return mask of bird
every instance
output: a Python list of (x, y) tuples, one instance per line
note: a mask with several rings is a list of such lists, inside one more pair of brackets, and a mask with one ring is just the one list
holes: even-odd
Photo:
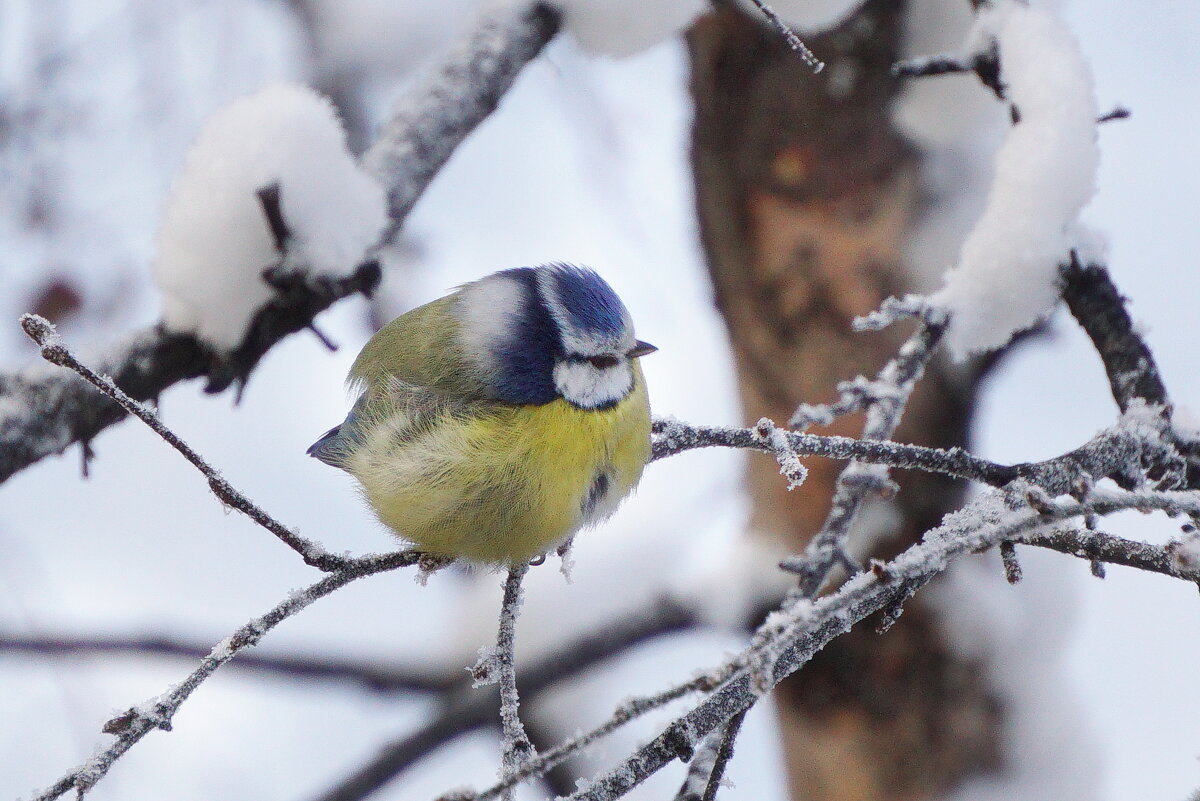
[(357, 397), (346, 419), (311, 446), (307, 454), (353, 475), (379, 520), (405, 540), (430, 553), (481, 564), (512, 565), (539, 557), (583, 528), (604, 521), (635, 488), (651, 455), (651, 420), (647, 388), (639, 360), (658, 348), (636, 338), (630, 313), (611, 286), (593, 269), (564, 262), (502, 270), (461, 286), (448, 295), (407, 312), (385, 325), (367, 342), (351, 367), (348, 382)]

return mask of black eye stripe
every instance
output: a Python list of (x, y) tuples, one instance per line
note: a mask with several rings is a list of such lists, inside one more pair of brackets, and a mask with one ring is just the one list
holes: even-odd
[(605, 369), (617, 366), (621, 362), (617, 356), (610, 354), (600, 354), (593, 356), (574, 356), (568, 357), (573, 361), (586, 362), (598, 369)]

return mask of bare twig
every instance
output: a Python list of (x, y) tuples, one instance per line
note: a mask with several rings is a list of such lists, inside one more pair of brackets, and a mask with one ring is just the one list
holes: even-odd
[(107, 376), (100, 375), (79, 361), (62, 342), (53, 325), (43, 318), (32, 314), (25, 314), (20, 319), (23, 330), (41, 347), (41, 356), (51, 363), (71, 369), (131, 414), (141, 420), (204, 475), (211, 490), (223, 504), (244, 514), (274, 535), (300, 555), (307, 564), (329, 572), (345, 567), (349, 560), (331, 554), (317, 544), (286, 527), (233, 487), (192, 448), (169, 429), (149, 407), (132, 399)]
[(973, 72), (984, 86), (988, 87), (1000, 99), (1005, 99), (1005, 87), (1001, 79), (998, 44), (993, 40), (986, 49), (965, 58), (958, 55), (946, 54), (927, 56), (898, 62), (891, 67), (894, 76), (904, 78), (919, 78), (967, 72)]
[(1132, 112), (1128, 108), (1121, 106), (1116, 106), (1113, 109), (1097, 118), (1097, 123), (1105, 123), (1117, 120), (1127, 119), (1132, 116)]
[(367, 556), (349, 561), (341, 568), (301, 591), (296, 592), (262, 616), (252, 620), (213, 648), (194, 671), (163, 694), (129, 710), (106, 723), (103, 731), (116, 736), (114, 742), (101, 749), (86, 762), (68, 772), (52, 786), (34, 795), (31, 801), (50, 801), (74, 789), (81, 797), (105, 776), (113, 764), (148, 733), (155, 729), (170, 730), (174, 714), (185, 700), (219, 668), (233, 658), (240, 650), (256, 644), (265, 633), (317, 600), (355, 580), (379, 573), (417, 564), (426, 555), (414, 549), (388, 554)]
[(815, 73), (819, 73), (824, 69), (825, 65), (807, 46), (798, 36), (779, 16), (765, 0), (751, 0), (770, 23), (784, 38), (791, 49), (799, 54), (802, 61)]
[(1092, 341), (1105, 367), (1113, 397), (1123, 413), (1136, 401), (1161, 406), (1168, 404), (1167, 393), (1151, 351), (1139, 335), (1125, 306), (1125, 300), (1113, 283), (1106, 268), (1095, 264), (1085, 265), (1073, 251), (1071, 262), (1063, 270), (1063, 298), (1068, 308)]
[[(250, 652), (241, 654), (229, 665), (228, 670), (293, 679), (318, 680), (356, 685), (372, 692), (444, 693), (459, 685), (460, 671), (456, 668), (453, 674), (432, 672), (419, 666), (409, 668), (401, 666), (387, 667), (374, 660), (351, 660), (332, 655), (261, 654)], [(202, 659), (211, 652), (211, 646), (164, 635), (97, 636), (61, 633), (24, 634), (13, 632), (0, 632), (0, 653), (14, 653), (41, 656), (53, 659), (88, 656), (141, 658), (158, 657), (192, 660)]]

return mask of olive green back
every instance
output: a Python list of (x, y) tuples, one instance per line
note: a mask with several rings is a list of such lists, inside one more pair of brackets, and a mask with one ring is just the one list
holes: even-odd
[(362, 385), (369, 395), (383, 394), (396, 379), (415, 386), (458, 397), (481, 397), (484, 393), (484, 385), (476, 367), (465, 358), (457, 333), (459, 323), (453, 309), (459, 297), (457, 292), (412, 310), (398, 317), (379, 330), (364, 347), (351, 368), (349, 380)]

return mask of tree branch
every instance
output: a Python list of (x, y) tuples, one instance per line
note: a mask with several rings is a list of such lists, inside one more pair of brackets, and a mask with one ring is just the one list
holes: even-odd
[[(249, 652), (240, 654), (229, 666), (231, 670), (290, 679), (314, 679), (358, 685), (373, 692), (444, 693), (459, 685), (459, 672), (436, 674), (416, 668), (383, 667), (375, 660), (347, 660), (331, 655), (260, 654)], [(47, 634), (21, 634), (14, 632), (0, 632), (0, 653), (25, 654), (50, 658), (99, 656), (106, 657), (167, 657), (194, 660), (210, 655), (211, 646), (197, 642), (189, 642), (166, 635), (97, 636), (61, 633)]]
[(1064, 281), (1062, 296), (1069, 310), (1090, 338), (1104, 365), (1113, 397), (1123, 413), (1136, 401), (1159, 406), (1168, 405), (1168, 395), (1151, 351), (1137, 332), (1125, 305), (1125, 300), (1113, 283), (1107, 269), (1099, 264), (1084, 265), (1073, 251), (1071, 262), (1062, 271)]
[(100, 375), (81, 363), (62, 342), (53, 325), (37, 315), (27, 314), (20, 318), (21, 325), (28, 336), (40, 346), (42, 355), (48, 362), (72, 370), (118, 404), (127, 412), (141, 420), (204, 475), (211, 490), (222, 503), (244, 514), (274, 535), (300, 555), (308, 565), (330, 572), (346, 566), (348, 559), (331, 554), (317, 544), (285, 526), (231, 485), (191, 447), (167, 427), (151, 409), (131, 398), (108, 377)]
[[(440, 70), (405, 101), (365, 157), (365, 162), (387, 185), (390, 217), (381, 245), (388, 244), (403, 224), (412, 207), (456, 147), (494, 110), (522, 67), (536, 56), (558, 29), (558, 14), (542, 3), (532, 4), (496, 4)], [(221, 392), (236, 382), (243, 385), (263, 355), (284, 337), (309, 327), (315, 315), (350, 294), (372, 294), (380, 279), (380, 267), (372, 253), (349, 277), (335, 279), (283, 268), (269, 271), (268, 280), (277, 290), (275, 297), (254, 316), (243, 342), (231, 353), (217, 354), (190, 335), (169, 333), (157, 327), (140, 331), (94, 360), (98, 373), (108, 374), (133, 400), (152, 401), (170, 386), (188, 379), (207, 377), (206, 392)], [(59, 454), (74, 443), (88, 444), (99, 432), (124, 418), (127, 412), (117, 404), (96, 395), (73, 378), (54, 371), (33, 369), (0, 378), (0, 482), (50, 454)]]
[[(384, 746), (374, 758), (319, 797), (319, 801), (359, 801), (382, 787), (434, 750), (464, 733), (496, 723), (499, 709), (498, 694), (477, 690), (469, 679), (465, 679), (443, 698), (437, 713), (416, 732)], [(622, 618), (566, 644), (556, 652), (521, 669), (518, 678), (518, 689), (521, 697), (532, 698), (563, 680), (586, 671), (648, 640), (694, 626), (698, 623), (695, 613), (671, 601), (661, 600), (647, 614)], [(515, 775), (508, 778), (505, 787), (514, 786), (520, 779), (543, 774), (577, 751), (582, 745), (575, 748), (559, 747), (538, 755), (533, 761), (524, 763)], [(680, 696), (692, 690), (678, 690)]]
[(417, 564), (427, 559), (427, 555), (414, 549), (387, 554), (367, 556), (352, 560), (343, 567), (301, 591), (292, 593), (288, 598), (263, 615), (250, 621), (214, 647), (191, 674), (164, 693), (108, 721), (103, 728), (104, 733), (115, 735), (115, 741), (81, 765), (69, 771), (49, 788), (33, 796), (32, 801), (51, 801), (74, 789), (81, 797), (106, 775), (113, 764), (154, 728), (170, 731), (174, 714), (185, 700), (220, 667), (228, 662), (242, 649), (256, 644), (265, 633), (317, 600), (355, 580), (379, 573)]
[[(798, 596), (814, 598), (838, 564), (854, 565), (845, 548), (849, 533), (863, 501), (873, 492), (887, 491), (891, 485), (886, 473), (857, 462), (850, 462), (836, 480), (831, 508), (821, 529), (809, 543), (803, 556), (783, 560), (781, 567), (799, 575)], [(918, 329), (901, 347), (897, 355), (886, 364), (873, 382), (862, 436), (863, 440), (885, 440), (892, 435), (899, 424), (911, 392), (922, 376), (946, 329), (946, 319), (923, 322)]]
[[(996, 492), (947, 517), (943, 525), (878, 569), (857, 575), (835, 592), (768, 620), (755, 636), (755, 644), (725, 666), (737, 668), (734, 677), (697, 706), (668, 725), (662, 734), (571, 797), (571, 801), (613, 801), (676, 758), (689, 758), (698, 743), (731, 718), (754, 704), (767, 690), (804, 665), (824, 645), (872, 613), (897, 606), (963, 555), (981, 551), (1008, 540), (1017, 540), (1050, 523), (1091, 514), (1108, 514), (1124, 509), (1176, 511), (1191, 514), (1200, 513), (1200, 492), (1112, 492), (1095, 490), (1085, 502), (1069, 498), (1056, 499), (1040, 510), (1025, 505), (1011, 506), (1013, 499)], [(1200, 581), (1200, 572), (1181, 576), (1189, 581)]]
[(497, 107), (523, 67), (535, 58), (560, 28), (560, 14), (547, 3), (539, 2), (493, 3), (469, 37), (449, 55), (438, 70), (399, 105), (373, 145), (364, 153), (363, 162), (388, 187), (389, 223), (382, 238), (384, 243), (392, 241), (418, 198), (457, 147)]
[[(528, 561), (524, 561), (519, 564), (511, 565), (504, 586), (495, 652), (491, 659), (495, 660), (496, 679), (499, 683), (500, 721), (503, 740), (503, 750), (501, 776), (505, 777), (516, 771), (522, 763), (536, 755), (533, 745), (527, 734), (520, 718), (515, 651), (515, 627), (522, 601), (522, 581), (529, 569)], [(503, 794), (504, 801), (512, 801), (512, 791)]]
[[(823, 436), (799, 432), (784, 432), (789, 449), (797, 455), (852, 460), (899, 469), (925, 471), (969, 480), (993, 487), (1002, 487), (1016, 479), (1023, 479), (1053, 495), (1073, 492), (1081, 481), (1110, 477), (1124, 486), (1134, 486), (1140, 478), (1137, 468), (1143, 456), (1156, 451), (1155, 459), (1171, 461), (1163, 443), (1151, 441), (1128, 420), (1097, 434), (1092, 440), (1074, 451), (1040, 462), (1003, 465), (976, 456), (960, 448), (942, 449), (883, 441), (863, 440), (839, 436)], [(763, 438), (758, 430), (723, 426), (694, 426), (669, 418), (657, 418), (654, 424), (653, 461), (697, 448), (728, 447), (774, 452), (773, 446)]]

